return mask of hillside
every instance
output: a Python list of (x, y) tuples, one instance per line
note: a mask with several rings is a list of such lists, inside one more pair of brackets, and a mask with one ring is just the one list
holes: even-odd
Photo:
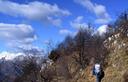
[[(105, 71), (105, 76), (102, 82), (128, 82), (128, 32), (125, 34), (121, 33), (127, 30), (122, 30), (122, 32), (118, 32), (114, 34), (110, 37), (104, 41), (104, 44), (110, 51), (109, 55), (107, 60), (108, 64), (104, 71)], [(92, 71), (90, 69), (92, 68), (88, 67), (86, 71), (85, 69), (84, 73), (87, 75), (89, 76), (87, 76), (88, 80), (84, 80), (83, 82), (85, 81), (86, 82), (94, 82), (90, 72), (88, 71)], [(125, 36), (126, 37), (122, 37), (121, 35)], [(80, 80), (79, 82), (81, 82)]]
[[(103, 57), (99, 58), (101, 60), (101, 64), (105, 65), (103, 67), (105, 72), (105, 76), (102, 81), (103, 82), (128, 82), (128, 21), (121, 21), (119, 24), (117, 29), (102, 41), (100, 42), (104, 44), (99, 46), (103, 46), (108, 49), (106, 50), (109, 51), (105, 57), (105, 60)], [(60, 82), (94, 82), (96, 77), (92, 76), (92, 68), (97, 59), (98, 58), (94, 58), (96, 57), (90, 54), (95, 54), (96, 56), (95, 52), (96, 52), (94, 48), (90, 47), (87, 47), (91, 49), (88, 51), (93, 52), (85, 56), (91, 55), (90, 61), (84, 69), (81, 68), (80, 64), (77, 63), (74, 58), (74, 55), (77, 55), (77, 58), (79, 58), (79, 53), (75, 52), (74, 52), (71, 54), (70, 55), (56, 56), (57, 59), (54, 64), (59, 68), (56, 70), (60, 70), (61, 68), (61, 72), (59, 72), (64, 74), (59, 74), (58, 77), (62, 77), (57, 81)], [(101, 53), (99, 52), (98, 54), (102, 54), (101, 57), (102, 56), (106, 55), (102, 52)], [(100, 48), (97, 44), (96, 48)], [(99, 57), (101, 56), (99, 55), (97, 56)], [(86, 63), (88, 61), (87, 59)], [(67, 76), (68, 78), (65, 77)], [(90, 45), (92, 45), (91, 43)], [(105, 51), (104, 49), (103, 51)], [(103, 58), (103, 62), (102, 60)], [(84, 64), (86, 64), (85, 62)], [(70, 46), (71, 48), (71, 45)]]
[[(117, 31), (114, 33), (104, 41), (104, 44), (110, 52), (108, 55), (108, 58), (105, 60), (109, 63), (106, 64), (108, 64), (106, 68), (104, 69), (105, 73), (105, 76), (102, 82), (128, 82), (128, 21), (126, 25), (126, 22), (125, 25), (121, 25), (118, 30), (119, 31)], [(88, 71), (91, 71), (90, 68), (91, 70), (90, 66), (86, 68), (88, 69), (84, 71), (86, 78), (88, 78), (87, 81), (85, 80), (82, 82), (94, 82), (90, 72)], [(81, 82), (80, 80), (79, 82)]]
[(121, 29), (116, 33), (107, 39), (105, 43), (108, 48), (110, 51), (108, 62), (108, 66), (105, 70), (105, 72), (106, 74), (104, 79), (103, 82), (127, 82), (128, 80), (128, 76), (127, 78), (128, 74), (128, 28), (127, 23), (125, 26), (121, 26), (120, 28), (124, 28), (126, 29)]

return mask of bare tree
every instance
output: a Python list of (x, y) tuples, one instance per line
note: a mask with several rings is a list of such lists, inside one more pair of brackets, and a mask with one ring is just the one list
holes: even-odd
[(74, 50), (78, 52), (78, 56), (75, 56), (74, 58), (76, 61), (77, 62), (80, 64), (81, 68), (83, 68), (83, 69), (89, 64), (89, 60), (91, 60), (87, 57), (89, 57), (89, 53), (88, 48), (90, 44), (91, 38), (92, 40), (91, 30), (89, 29), (80, 29), (76, 36), (75, 37), (75, 46), (76, 44), (75, 48), (77, 48)]

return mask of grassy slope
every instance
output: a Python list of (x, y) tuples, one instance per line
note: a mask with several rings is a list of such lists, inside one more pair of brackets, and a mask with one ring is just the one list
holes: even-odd
[[(112, 43), (116, 40), (117, 40), (117, 44), (114, 45), (114, 50), (113, 48), (112, 50), (110, 46), (110, 52), (111, 51), (107, 60), (108, 64), (108, 65), (104, 71), (105, 71), (105, 76), (102, 81), (103, 82), (128, 82), (128, 80), (125, 80), (128, 78), (128, 74), (127, 71), (128, 73), (128, 40), (127, 36), (125, 39), (121, 39), (120, 37), (116, 39), (115, 39), (108, 44), (111, 46), (113, 46)], [(75, 82), (95, 82), (95, 78), (96, 77), (92, 76), (91, 70), (92, 72), (91, 67), (93, 66), (89, 66), (84, 70), (83, 71), (83, 76), (81, 75), (82, 77), (78, 79), (79, 80)], [(122, 44), (124, 43), (127, 44), (119, 49), (118, 46)], [(125, 75), (126, 78), (124, 78), (124, 74)], [(127, 74), (126, 76), (125, 74), (126, 72)]]
[[(118, 38), (115, 39), (114, 37), (112, 41), (107, 41), (107, 42), (109, 46), (110, 52), (108, 55), (109, 56), (107, 60), (108, 64), (106, 68), (105, 70), (104, 68), (105, 73), (105, 77), (103, 78), (102, 82), (124, 82), (128, 82), (128, 80), (126, 81), (125, 80), (127, 77), (128, 79), (128, 73), (126, 76), (126, 78), (124, 78), (125, 72), (126, 74), (128, 71), (128, 39), (127, 37), (123, 38), (118, 37)], [(71, 66), (71, 69), (70, 72), (72, 76), (72, 78), (70, 79), (58, 81), (61, 82), (95, 82), (95, 78), (92, 74), (92, 70), (91, 70), (93, 66), (91, 65), (86, 68), (87, 69), (81, 70), (76, 70), (77, 67), (78, 66), (73, 63), (73, 66)], [(70, 58), (66, 58), (66, 60), (68, 63), (68, 64), (72, 63), (70, 62), (73, 61), (72, 57), (68, 57)], [(124, 44), (125, 42), (125, 46), (122, 46), (120, 49), (119, 46), (120, 45)], [(75, 72), (76, 72), (73, 76), (73, 73), (72, 72)], [(115, 45), (114, 42), (116, 41), (117, 41)], [(62, 64), (58, 64), (56, 65), (60, 65)], [(62, 62), (63, 57), (61, 60)], [(71, 70), (73, 71), (71, 72), (71, 71)]]
[[(106, 68), (105, 73), (106, 74), (104, 79), (103, 82), (124, 82), (124, 77), (123, 79), (124, 74), (128, 71), (128, 53), (127, 52), (128, 50), (126, 46), (128, 46), (128, 43), (126, 43), (126, 45), (120, 49), (116, 49), (115, 52), (111, 52), (109, 55), (108, 63), (108, 67)], [(118, 43), (117, 45), (119, 45)]]

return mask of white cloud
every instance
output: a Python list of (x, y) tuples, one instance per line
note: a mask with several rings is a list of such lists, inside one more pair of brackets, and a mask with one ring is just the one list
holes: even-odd
[(45, 40), (44, 39), (43, 44), (49, 45), (47, 44), (50, 44), (50, 40)]
[(75, 2), (81, 5), (93, 13), (97, 16), (97, 20), (96, 18), (95, 23), (104, 24), (104, 23), (108, 23), (111, 19), (111, 18), (107, 11), (105, 6), (103, 5), (97, 4), (90, 1), (92, 0), (74, 0)]
[(111, 19), (98, 18), (100, 19), (96, 19), (95, 22), (97, 24), (106, 24), (110, 21), (107, 21)]
[(53, 19), (52, 17), (48, 17), (48, 22), (56, 26), (60, 26), (62, 21), (61, 19)]
[(36, 35), (33, 28), (29, 25), (23, 24), (12, 24), (0, 23), (0, 40), (5, 42), (6, 44), (11, 46), (25, 44), (30, 44), (37, 39)]
[(60, 16), (66, 16), (70, 15), (70, 12), (68, 10), (60, 9), (56, 4), (52, 5), (47, 3), (35, 1), (34, 2), (30, 2), (27, 4), (21, 4), (9, 1), (0, 0), (0, 12), (5, 14), (17, 17), (18, 16), (24, 17), (31, 20), (38, 20), (43, 22), (44, 23), (50, 23), (54, 25), (60, 25), (61, 21)]
[(97, 32), (101, 35), (107, 32), (108, 30), (108, 25), (101, 25), (97, 30)]
[(76, 19), (70, 22), (70, 25), (75, 28), (79, 29), (80, 28), (84, 28), (88, 27), (87, 23), (83, 22), (83, 16), (78, 16)]
[(66, 29), (62, 29), (58, 32), (63, 35), (68, 35), (72, 34), (72, 32)]
[(85, 7), (91, 11), (92, 11), (94, 7), (93, 3), (89, 0), (74, 0), (75, 2), (80, 4), (81, 5)]

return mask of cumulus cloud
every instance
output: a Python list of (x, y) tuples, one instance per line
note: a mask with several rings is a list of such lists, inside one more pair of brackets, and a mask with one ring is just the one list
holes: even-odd
[(61, 21), (60, 16), (67, 16), (71, 14), (68, 10), (61, 9), (55, 4), (52, 5), (47, 3), (35, 1), (34, 2), (30, 2), (26, 4), (21, 4), (9, 1), (0, 0), (0, 12), (5, 14), (17, 17), (20, 16), (20, 17), (24, 17), (31, 20), (38, 20), (43, 22), (44, 23), (50, 23), (54, 25), (60, 25)]
[(103, 5), (97, 4), (90, 1), (92, 0), (74, 0), (75, 2), (81, 5), (96, 15), (97, 19), (96, 18), (95, 23), (101, 24), (108, 23), (111, 19), (111, 18), (107, 11), (105, 6)]
[(30, 44), (37, 39), (37, 37), (35, 33), (33, 28), (29, 25), (23, 24), (12, 24), (0, 23), (0, 40), (5, 42), (6, 44), (11, 46), (25, 44)]
[(95, 20), (95, 23), (98, 24), (106, 24), (110, 21), (107, 21), (110, 19), (99, 18)]
[(47, 45), (50, 44), (50, 40), (47, 40), (43, 41), (43, 43)]
[(70, 25), (75, 28), (79, 29), (80, 28), (84, 28), (88, 27), (87, 23), (83, 22), (83, 16), (78, 16), (76, 19), (70, 22)]
[(72, 32), (66, 29), (62, 29), (58, 32), (63, 35), (68, 35), (72, 34)]

